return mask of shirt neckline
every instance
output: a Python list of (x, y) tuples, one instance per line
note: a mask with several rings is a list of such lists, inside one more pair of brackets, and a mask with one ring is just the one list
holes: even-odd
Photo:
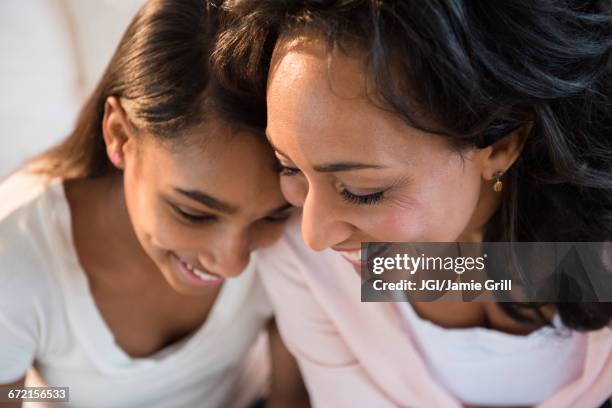
[[(408, 302), (401, 302), (396, 304), (402, 325), (415, 339), (417, 343), (422, 345), (423, 338), (427, 337), (430, 344), (455, 344), (455, 350), (464, 346), (469, 347), (472, 351), (477, 350), (488, 353), (497, 352), (503, 354), (514, 353), (520, 351), (534, 350), (542, 344), (553, 340), (560, 341), (578, 341), (579, 335), (567, 329), (562, 323), (557, 313), (554, 318), (551, 326), (543, 326), (525, 335), (509, 333), (485, 327), (451, 328), (445, 328), (420, 317)], [(447, 352), (452, 355), (451, 350), (440, 350), (440, 352)]]
[(95, 303), (86, 274), (79, 261), (74, 242), (71, 211), (66, 196), (63, 180), (57, 179), (51, 182), (49, 187), (54, 198), (53, 217), (59, 233), (57, 244), (63, 246), (61, 253), (65, 256), (56, 267), (63, 276), (60, 281), (65, 293), (66, 312), (72, 328), (80, 343), (87, 352), (93, 363), (104, 372), (120, 372), (149, 369), (167, 365), (188, 357), (195, 346), (200, 342), (202, 337), (211, 335), (218, 327), (225, 313), (221, 306), (229, 296), (235, 296), (237, 287), (235, 279), (225, 281), (218, 294), (204, 323), (190, 335), (146, 357), (132, 357), (116, 344), (114, 334), (103, 318)]

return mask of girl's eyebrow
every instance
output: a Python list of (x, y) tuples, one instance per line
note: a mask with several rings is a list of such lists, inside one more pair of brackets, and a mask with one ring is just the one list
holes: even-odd
[(185, 190), (178, 188), (173, 189), (178, 193), (211, 209), (228, 214), (233, 214), (239, 211), (239, 207), (230, 204), (216, 198), (204, 192), (196, 190)]

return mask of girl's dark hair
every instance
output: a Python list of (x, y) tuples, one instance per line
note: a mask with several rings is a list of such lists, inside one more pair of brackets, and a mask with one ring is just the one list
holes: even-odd
[(261, 127), (257, 121), (261, 114), (262, 107), (254, 103), (253, 99), (240, 97), (229, 92), (218, 84), (210, 67), (210, 56), (222, 15), (219, 5), (220, 1), (215, 2), (202, 0), (151, 0), (142, 7), (129, 25), (100, 81), (80, 112), (74, 130), (64, 141), (34, 160), (31, 166), (37, 171), (53, 177), (70, 178), (88, 178), (102, 176), (114, 170), (107, 157), (102, 131), (102, 125), (105, 103), (108, 97), (115, 96), (128, 106), (128, 118), (135, 129), (147, 131), (156, 137), (164, 139), (180, 139), (181, 131), (191, 126), (200, 124), (213, 117), (231, 125), (236, 124), (258, 131)]
[[(306, 0), (302, 1), (242, 0), (232, 8), (233, 21), (223, 33), (213, 54), (216, 68), (222, 72), (222, 82), (237, 92), (254, 93), (265, 104), (266, 77), (277, 38), (307, 31), (322, 36), (332, 50), (358, 49), (366, 58), (366, 66), (377, 91), (376, 101), (382, 100), (382, 108), (391, 110), (410, 125), (446, 137), (457, 147), (485, 147), (521, 126), (533, 125), (520, 157), (505, 175), (502, 205), (486, 227), (485, 241), (609, 241), (612, 237), (612, 143), (611, 6), (609, 1), (537, 0), (474, 1), (456, 0), (403, 1), (399, 0)], [(612, 303), (557, 303), (557, 309), (565, 324), (575, 329), (592, 330), (608, 325), (612, 317)], [(540, 304), (499, 303), (509, 314), (518, 319), (526, 319), (523, 308), (532, 307), (539, 311)], [(434, 128), (418, 121), (416, 107), (440, 127)], [(612, 276), (603, 277), (612, 289)]]

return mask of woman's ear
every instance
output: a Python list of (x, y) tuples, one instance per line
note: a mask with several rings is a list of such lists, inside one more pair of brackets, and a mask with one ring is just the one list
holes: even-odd
[(126, 143), (132, 136), (132, 132), (125, 112), (118, 98), (112, 96), (107, 98), (104, 108), (104, 113), (102, 127), (103, 135), (106, 147), (107, 154), (110, 160), (116, 168), (123, 169), (125, 165), (124, 147)]
[(517, 160), (532, 129), (533, 123), (529, 122), (516, 129), (487, 148), (483, 149), (484, 162), (482, 168), (482, 177), (486, 180), (493, 180), (497, 174), (504, 174), (513, 164)]

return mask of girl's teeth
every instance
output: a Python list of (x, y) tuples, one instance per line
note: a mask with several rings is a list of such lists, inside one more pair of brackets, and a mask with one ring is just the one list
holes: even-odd
[(192, 271), (195, 275), (199, 277), (200, 279), (207, 280), (211, 281), (218, 280), (218, 278), (212, 276), (201, 271), (197, 269), (193, 268)]
[(184, 261), (182, 261), (189, 271), (193, 273), (202, 280), (213, 281), (219, 280), (220, 279), (216, 277), (206, 273), (194, 267), (190, 264)]

